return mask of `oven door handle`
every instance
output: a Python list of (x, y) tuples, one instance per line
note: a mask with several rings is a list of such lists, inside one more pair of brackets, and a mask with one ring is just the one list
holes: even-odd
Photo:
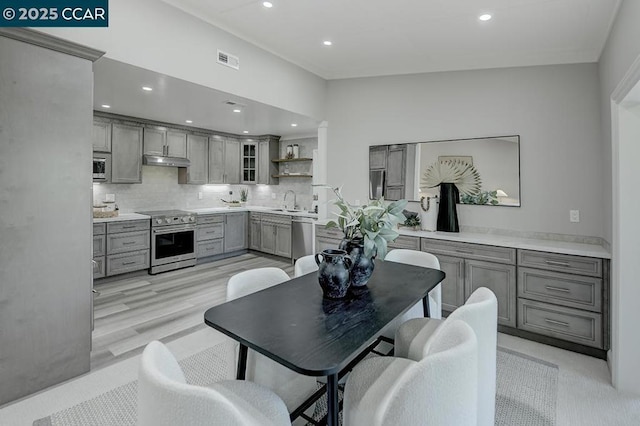
[(187, 231), (191, 231), (191, 230), (195, 232), (195, 226), (190, 225), (186, 225), (184, 226), (178, 226), (166, 227), (152, 230), (154, 234), (165, 234), (170, 233)]

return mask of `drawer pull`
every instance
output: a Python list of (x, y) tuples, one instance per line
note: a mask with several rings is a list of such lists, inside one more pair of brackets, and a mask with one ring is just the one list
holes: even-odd
[(557, 325), (565, 327), (570, 327), (570, 324), (565, 322), (555, 320), (551, 319), (545, 318), (545, 322), (555, 325)]
[(454, 251), (458, 253), (467, 254), (473, 254), (473, 251), (469, 250), (467, 250), (455, 249)]
[(123, 262), (122, 266), (123, 264), (123, 266), (132, 265), (136, 263), (135, 261), (132, 261), (128, 262)]
[(132, 226), (123, 226), (122, 229), (132, 229), (137, 227), (134, 225), (130, 225)]
[(546, 286), (545, 288), (550, 291), (554, 291), (559, 292), (568, 293), (572, 292), (569, 289), (556, 287), (550, 286)]
[(555, 266), (570, 267), (570, 264), (567, 262), (555, 261), (549, 260), (545, 260), (545, 263), (549, 265)]
[(136, 243), (136, 241), (132, 241), (128, 242), (123, 242), (123, 245), (131, 245)]

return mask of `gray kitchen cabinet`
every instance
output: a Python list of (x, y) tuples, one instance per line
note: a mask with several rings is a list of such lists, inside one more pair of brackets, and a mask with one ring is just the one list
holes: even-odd
[(225, 220), (225, 214), (218, 214), (200, 215), (200, 213), (197, 217), (196, 233), (197, 251), (196, 249), (197, 258), (203, 258), (211, 256), (224, 254)]
[(337, 249), (339, 246), (343, 238), (343, 234), (339, 229), (335, 228), (327, 228), (323, 225), (317, 225), (315, 228), (315, 252), (318, 253), (323, 251), (327, 249)]
[(279, 167), (272, 160), (279, 159), (279, 138), (269, 136), (269, 137), (259, 140), (258, 145), (258, 174), (256, 183), (261, 184), (278, 184), (279, 180), (278, 178), (272, 177), (279, 174)]
[(268, 214), (263, 214), (261, 224), (260, 243), (261, 251), (267, 253), (290, 258), (291, 256), (291, 216)]
[(242, 250), (246, 250), (248, 247), (248, 235), (247, 231), (248, 221), (248, 216), (247, 212), (240, 212), (236, 213), (229, 213), (225, 215), (224, 246), (224, 252), (227, 253)]
[(467, 298), (477, 289), (481, 287), (485, 287), (493, 291), (498, 302), (498, 323), (512, 327), (516, 327), (516, 267), (513, 265), (507, 265), (498, 263), (466, 259), (465, 262), (465, 294)]
[(95, 279), (104, 277), (106, 273), (106, 227), (105, 223), (93, 224), (93, 254), (92, 258), (93, 262), (93, 278)]
[(420, 250), (420, 239), (419, 237), (400, 235), (392, 242), (388, 243), (388, 250), (397, 249), (401, 249)]
[(608, 296), (609, 290), (608, 275), (603, 272), (608, 266), (607, 260), (596, 258), (528, 250), (518, 250), (518, 329), (606, 351), (610, 345)]
[(110, 121), (94, 118), (93, 126), (92, 141), (93, 147), (93, 151), (106, 152), (111, 152), (111, 140), (112, 130)]
[(387, 145), (383, 145), (379, 146), (369, 146), (369, 169), (371, 170), (382, 169), (386, 169), (387, 153)]
[(385, 199), (390, 200), (397, 200), (405, 198), (406, 155), (407, 151), (406, 145), (390, 145), (387, 152), (386, 169), (386, 182)]
[(110, 222), (106, 223), (106, 268), (105, 275), (110, 276), (150, 268), (150, 220), (146, 219), (141, 220), (119, 221)]
[(261, 217), (260, 213), (252, 212), (250, 214), (249, 246), (251, 250), (261, 251)]
[(127, 124), (113, 123), (112, 128), (112, 166), (111, 183), (142, 183), (142, 163), (143, 141), (143, 130), (141, 126)]
[(516, 269), (515, 265), (516, 249), (458, 242), (445, 241), (421, 238), (421, 250), (436, 255), (440, 263), (441, 269), (446, 272), (446, 277), (442, 284), (442, 309), (447, 314), (463, 304), (473, 291), (480, 287), (487, 287), (494, 292), (498, 301), (498, 324), (511, 327), (516, 327)]
[(244, 184), (253, 184), (257, 183), (258, 173), (258, 143), (251, 140), (246, 140), (241, 142), (241, 182)]
[(209, 138), (209, 176), (208, 183), (213, 184), (236, 184), (240, 183), (240, 140), (219, 135), (214, 135)]
[(164, 156), (179, 157), (183, 158), (186, 157), (187, 147), (187, 136), (186, 132), (170, 129), (160, 126), (146, 126), (144, 129), (144, 154)]
[(190, 166), (186, 168), (178, 168), (178, 182), (181, 184), (192, 184), (203, 185), (208, 183), (208, 138), (205, 136), (193, 134), (189, 134), (187, 137), (187, 149), (186, 156), (191, 162)]

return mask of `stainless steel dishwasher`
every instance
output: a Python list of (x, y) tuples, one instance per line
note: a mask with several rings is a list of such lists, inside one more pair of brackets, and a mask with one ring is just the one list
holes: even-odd
[(308, 255), (313, 254), (314, 222), (316, 220), (309, 218), (297, 217), (292, 219), (292, 260), (294, 261), (301, 257)]

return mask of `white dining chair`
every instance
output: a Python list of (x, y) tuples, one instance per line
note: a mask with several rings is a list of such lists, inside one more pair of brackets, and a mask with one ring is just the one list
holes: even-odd
[(442, 327), (442, 332), (433, 337), (424, 357), (419, 361), (393, 357), (376, 357), (367, 359), (357, 365), (350, 374), (345, 386), (343, 419), (346, 426), (411, 426), (418, 425), (441, 426), (476, 426), (477, 406), (477, 339), (471, 328), (462, 321), (452, 321)]
[(426, 318), (418, 319), (412, 319), (402, 324), (396, 333), (393, 355), (418, 361), (429, 353), (429, 341), (449, 322), (460, 320), (468, 324), (476, 334), (478, 341), (478, 417), (478, 426), (493, 426), (495, 419), (497, 324), (497, 301), (493, 292), (489, 288), (481, 287), (472, 293), (464, 305), (458, 308), (449, 315), (446, 320), (435, 320)]
[[(317, 390), (316, 378), (299, 374), (264, 356), (250, 349), (247, 354), (246, 379), (262, 385), (274, 391), (284, 401), (290, 413), (296, 409), (310, 396)], [(289, 276), (281, 269), (273, 267), (266, 267), (253, 269), (236, 274), (229, 279), (227, 286), (227, 302), (276, 285), (289, 280)]]
[[(388, 252), (384, 260), (435, 269), (440, 269), (440, 265), (437, 257), (429, 253), (420, 251), (405, 249), (395, 249)], [(424, 310), (422, 301), (420, 301), (399, 318), (394, 320), (384, 328), (382, 335), (390, 339), (394, 339), (395, 333), (399, 326), (410, 319), (415, 318), (424, 318)], [(440, 319), (442, 317), (441, 310), (441, 284), (439, 284), (429, 292), (428, 297), (429, 310), (430, 318)]]
[(137, 424), (141, 426), (206, 426), (216, 424), (233, 426), (254, 425), (291, 425), (285, 404), (274, 392), (260, 385), (245, 381), (231, 380), (214, 383), (206, 387), (187, 384), (182, 369), (172, 354), (165, 345), (156, 340), (147, 345), (141, 357), (139, 369), (137, 414), (138, 418)]
[(309, 255), (298, 258), (295, 262), (294, 267), (294, 276), (297, 277), (313, 272), (318, 271), (319, 268), (315, 260), (315, 255)]

